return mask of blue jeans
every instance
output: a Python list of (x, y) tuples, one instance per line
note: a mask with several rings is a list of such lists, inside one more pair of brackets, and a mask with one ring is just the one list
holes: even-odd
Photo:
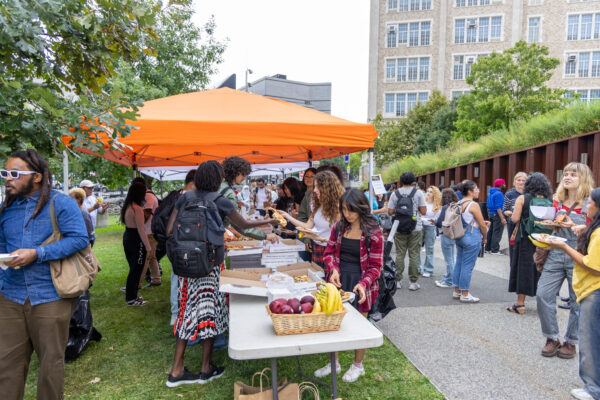
[(453, 286), (458, 288), (462, 291), (468, 291), (470, 287), (471, 276), (479, 253), (481, 248), (482, 238), (479, 228), (469, 227), (462, 238), (456, 241), (457, 255), (453, 273)]
[(455, 256), (456, 240), (448, 238), (441, 234), (441, 247), (446, 265), (446, 273), (441, 280), (443, 284), (450, 285), (454, 284), (452, 279), (454, 266), (455, 266)]
[(600, 332), (600, 290), (596, 290), (581, 301), (579, 312), (580, 344), (579, 345), (579, 374), (584, 383), (584, 389), (596, 400), (600, 399), (600, 335), (597, 333)]
[(434, 249), (435, 241), (437, 234), (437, 228), (434, 226), (427, 226), (423, 225), (423, 238), (425, 245), (426, 252), (426, 256), (425, 261), (422, 267), (423, 271), (428, 273), (433, 274), (434, 268)]

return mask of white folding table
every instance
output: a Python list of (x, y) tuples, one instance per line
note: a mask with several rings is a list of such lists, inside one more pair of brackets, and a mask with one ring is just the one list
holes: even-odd
[(335, 368), (335, 352), (376, 347), (383, 345), (383, 334), (355, 309), (351, 306), (346, 305), (348, 312), (343, 319), (340, 330), (336, 331), (302, 334), (276, 336), (270, 317), (265, 310), (266, 299), (261, 297), (230, 294), (229, 353), (230, 358), (237, 360), (265, 359), (271, 358), (272, 383), (274, 400), (278, 400), (277, 387), (277, 358), (312, 354), (329, 353), (332, 364), (331, 385), (328, 385), (302, 373), (298, 360), (299, 371), (298, 376), (306, 378), (326, 386), (330, 387), (332, 398), (337, 398), (337, 380)]

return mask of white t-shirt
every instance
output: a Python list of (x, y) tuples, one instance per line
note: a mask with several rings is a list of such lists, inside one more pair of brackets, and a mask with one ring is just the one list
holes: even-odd
[[(422, 218), (422, 222), (423, 226), (431, 226), (435, 225), (435, 221), (436, 221), (439, 216), (441, 210), (434, 212), (433, 213), (433, 209), (434, 205), (432, 204), (426, 203), (426, 209), (427, 209), (426, 213)], [(431, 219), (435, 220), (434, 221), (434, 222), (430, 222)]]
[(94, 226), (94, 230), (96, 226), (96, 219), (98, 211), (98, 209), (88, 212), (87, 210), (92, 207), (98, 202), (96, 197), (92, 194), (92, 195), (86, 197), (83, 202), (82, 204), (85, 211), (89, 213), (91, 217), (93, 228)]
[[(331, 231), (333, 227), (326, 218), (322, 215), (322, 206), (316, 212), (313, 218), (314, 222), (314, 229), (316, 229), (316, 236), (324, 238), (329, 238), (331, 234)], [(326, 246), (328, 242), (323, 242), (315, 241), (318, 245), (322, 246)]]
[(256, 198), (257, 200), (257, 204), (256, 208), (261, 210), (264, 209), (264, 202), (268, 200), (267, 199), (266, 188), (257, 188)]
[[(152, 210), (152, 214), (158, 207), (158, 200), (156, 196), (152, 193), (148, 191), (147, 191), (145, 195), (145, 199), (144, 210), (148, 209)], [(151, 215), (145, 223), (145, 230), (147, 235), (148, 235), (152, 234), (151, 225), (152, 220), (153, 216)]]

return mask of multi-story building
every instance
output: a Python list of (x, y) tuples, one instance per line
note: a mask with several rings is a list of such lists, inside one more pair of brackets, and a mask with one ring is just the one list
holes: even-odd
[(470, 91), (465, 79), (477, 58), (512, 47), (519, 39), (548, 46), (550, 55), (562, 61), (548, 83), (548, 87), (563, 88), (580, 93), (582, 101), (600, 100), (600, 0), (371, 0), (368, 116), (371, 120), (380, 112), (385, 119), (401, 117), (418, 102), (426, 101), (433, 90), (439, 90), (450, 98)]

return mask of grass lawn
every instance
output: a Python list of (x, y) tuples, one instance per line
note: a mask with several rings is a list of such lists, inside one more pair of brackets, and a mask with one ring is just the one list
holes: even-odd
[[(66, 365), (65, 397), (71, 399), (233, 399), (233, 382), (242, 381), (249, 384), (252, 374), (270, 365), (269, 360), (237, 361), (229, 359), (226, 349), (214, 353), (214, 361), (219, 365), (225, 365), (226, 371), (223, 377), (206, 385), (193, 385), (170, 389), (164, 385), (173, 360), (174, 340), (169, 322), (170, 318), (169, 294), (170, 268), (167, 258), (163, 259), (163, 286), (144, 289), (140, 294), (151, 303), (147, 307), (129, 308), (125, 306), (124, 295), (118, 288), (124, 286), (128, 269), (122, 247), (122, 226), (113, 225), (98, 230), (95, 251), (103, 268), (92, 288), (91, 301), (94, 324), (104, 337), (99, 343), (91, 342), (79, 359)], [(368, 350), (365, 360), (366, 374), (355, 383), (348, 384), (338, 380), (339, 396), (345, 399), (441, 399), (445, 398), (407, 360), (387, 339), (382, 347)], [(185, 362), (192, 372), (199, 372), (201, 365), (201, 346), (197, 345), (187, 349)], [(35, 399), (38, 362), (34, 354), (28, 378), (25, 399)], [(326, 355), (303, 356), (302, 362), (305, 372), (311, 373), (326, 363)], [(296, 370), (296, 361), (293, 357), (278, 361), (279, 376), (294, 377)], [(344, 372), (352, 362), (353, 352), (346, 352), (339, 355)], [(321, 388), (321, 399), (331, 398), (329, 392)]]

